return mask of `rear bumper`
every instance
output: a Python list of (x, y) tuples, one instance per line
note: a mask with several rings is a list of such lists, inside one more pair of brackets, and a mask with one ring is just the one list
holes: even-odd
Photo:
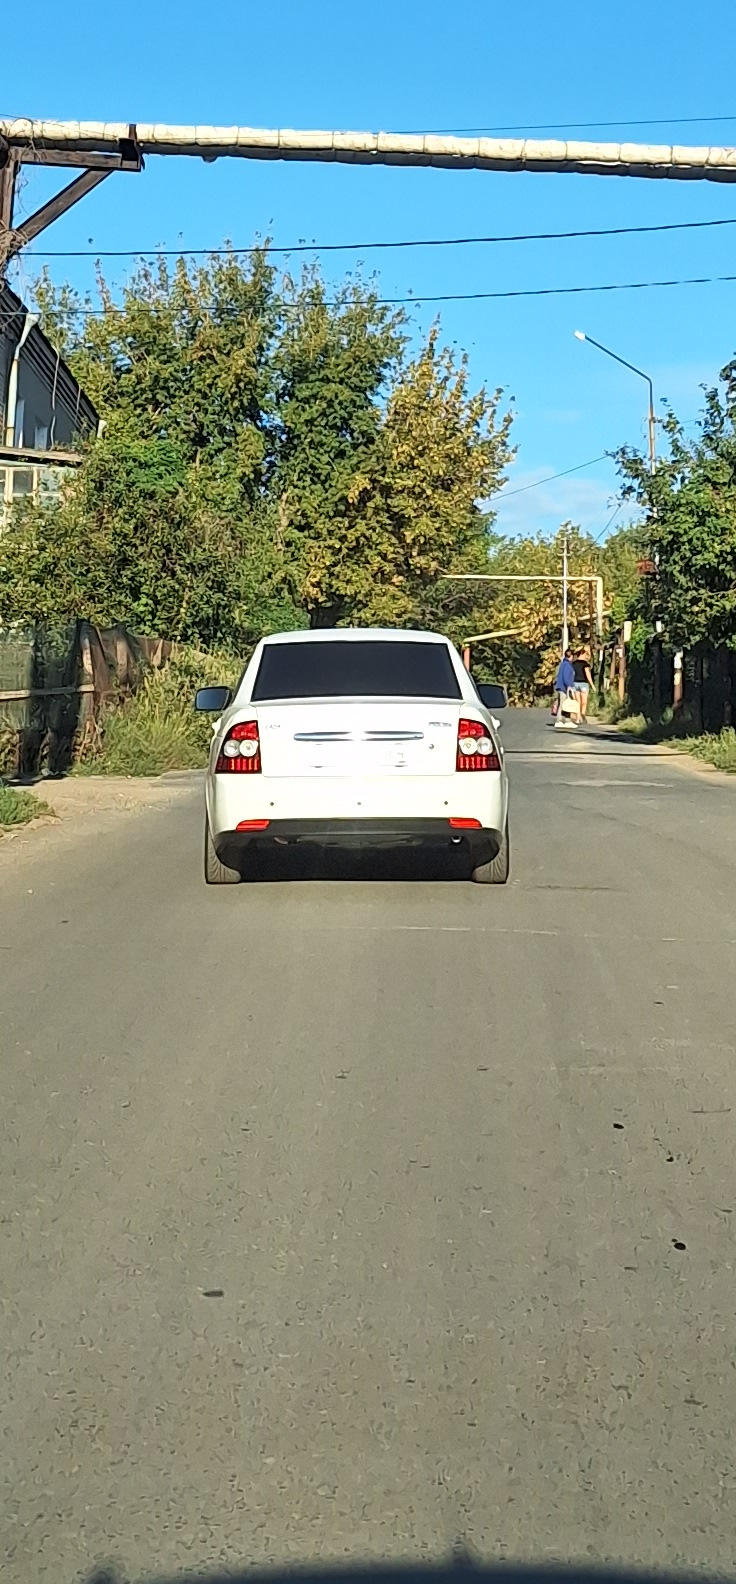
[(289, 823), (297, 833), (304, 825), (315, 828), (317, 823), (343, 832), (348, 824), (377, 825), (379, 829), (423, 823), (439, 829), (453, 816), (474, 818), (483, 829), (504, 830), (507, 799), (505, 776), (499, 772), (444, 776), (324, 777), (270, 777), (266, 775), (208, 774), (206, 791), (209, 822), (214, 837), (223, 832), (235, 831), (242, 820), (268, 818), (272, 826)]
[(477, 864), (486, 863), (496, 856), (502, 842), (502, 832), (495, 828), (455, 828), (447, 818), (393, 818), (276, 819), (269, 821), (267, 829), (251, 830), (228, 829), (213, 833), (214, 845), (221, 861), (229, 863), (251, 845), (266, 848), (274, 844), (304, 844), (352, 849), (385, 848), (411, 846), (443, 848), (462, 842)]

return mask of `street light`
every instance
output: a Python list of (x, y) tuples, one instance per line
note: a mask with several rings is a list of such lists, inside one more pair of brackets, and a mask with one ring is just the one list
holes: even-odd
[(647, 383), (649, 391), (648, 425), (650, 473), (654, 474), (656, 470), (656, 456), (655, 421), (652, 379), (646, 373), (580, 330), (574, 330), (574, 337), (582, 342), (586, 341), (643, 379)]

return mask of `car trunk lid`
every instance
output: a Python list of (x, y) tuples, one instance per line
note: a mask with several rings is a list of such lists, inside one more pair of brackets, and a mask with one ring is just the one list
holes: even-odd
[(449, 775), (455, 767), (459, 703), (453, 699), (347, 699), (256, 704), (264, 774), (273, 776), (362, 777), (393, 775)]

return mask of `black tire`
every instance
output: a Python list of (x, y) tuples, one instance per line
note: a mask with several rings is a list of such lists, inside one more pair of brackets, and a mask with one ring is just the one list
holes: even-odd
[(485, 864), (479, 866), (472, 870), (471, 877), (474, 883), (504, 885), (508, 881), (510, 869), (510, 843), (509, 830), (507, 821), (502, 842), (496, 857)]
[(240, 870), (231, 868), (221, 862), (217, 855), (212, 838), (207, 817), (205, 817), (204, 860), (204, 877), (207, 885), (224, 885), (240, 883), (242, 877)]

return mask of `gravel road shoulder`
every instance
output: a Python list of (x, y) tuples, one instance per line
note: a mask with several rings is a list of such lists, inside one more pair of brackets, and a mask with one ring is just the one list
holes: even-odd
[(21, 862), (32, 854), (60, 848), (115, 827), (124, 818), (130, 818), (150, 810), (166, 810), (202, 783), (201, 772), (173, 772), (165, 776), (132, 778), (75, 776), (62, 780), (42, 780), (27, 789), (51, 806), (53, 814), (14, 829), (0, 832), (0, 869)]

